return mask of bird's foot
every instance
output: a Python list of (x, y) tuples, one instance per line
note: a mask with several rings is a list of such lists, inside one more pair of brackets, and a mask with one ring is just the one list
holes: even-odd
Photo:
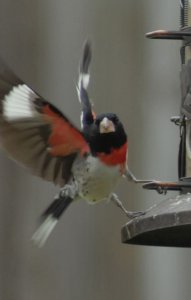
[(134, 218), (139, 217), (145, 214), (147, 212), (141, 211), (130, 211), (126, 210), (126, 209), (123, 204), (118, 197), (117, 194), (113, 193), (112, 193), (109, 199), (113, 201), (118, 207), (122, 209), (122, 210), (129, 219), (133, 219)]

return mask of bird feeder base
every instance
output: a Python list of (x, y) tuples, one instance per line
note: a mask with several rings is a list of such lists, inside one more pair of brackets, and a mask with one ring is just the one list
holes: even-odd
[(181, 247), (191, 247), (191, 194), (189, 193), (187, 194), (179, 195), (176, 197), (167, 199), (156, 205), (147, 210), (146, 214), (140, 217), (138, 217), (128, 222), (122, 229), (122, 242), (124, 243), (140, 245), (162, 246)]

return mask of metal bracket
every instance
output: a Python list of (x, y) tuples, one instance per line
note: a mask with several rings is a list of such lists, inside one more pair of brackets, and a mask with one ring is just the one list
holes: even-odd
[(168, 190), (175, 191), (179, 191), (185, 193), (191, 192), (191, 178), (189, 177), (186, 177), (182, 178), (178, 181), (152, 181), (143, 185), (142, 187), (145, 189), (151, 190), (155, 190), (160, 194), (166, 194)]
[(178, 30), (170, 30), (172, 31), (166, 30), (158, 30), (147, 33), (146, 32), (146, 37), (152, 39), (162, 39), (179, 40), (183, 40), (187, 45), (190, 44), (191, 44), (191, 27), (185, 27)]
[(167, 30), (158, 30), (150, 32), (146, 34), (146, 37), (152, 39), (160, 39), (177, 40), (182, 40), (183, 42), (183, 44), (181, 48), (180, 47), (180, 52), (181, 60), (182, 64), (185, 63), (185, 47), (190, 46), (191, 46), (191, 27), (186, 26), (184, 27), (183, 27), (179, 30), (171, 30), (173, 31)]

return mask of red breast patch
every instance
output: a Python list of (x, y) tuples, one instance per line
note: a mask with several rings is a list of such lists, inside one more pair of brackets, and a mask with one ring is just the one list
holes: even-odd
[(121, 167), (121, 171), (123, 174), (124, 166), (126, 165), (127, 153), (128, 148), (127, 141), (125, 144), (118, 149), (112, 149), (111, 153), (109, 154), (103, 153), (99, 153), (98, 155), (99, 159), (107, 165), (110, 166), (120, 165)]

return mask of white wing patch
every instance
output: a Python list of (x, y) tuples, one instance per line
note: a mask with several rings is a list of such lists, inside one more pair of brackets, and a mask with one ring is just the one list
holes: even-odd
[(87, 74), (83, 73), (80, 73), (77, 87), (77, 91), (80, 104), (82, 102), (81, 99), (81, 94), (80, 96), (81, 90), (83, 87), (86, 91), (87, 90), (89, 83), (90, 79), (90, 75), (86, 73)]
[(13, 87), (13, 89), (7, 94), (3, 100), (3, 114), (6, 120), (9, 121), (13, 121), (22, 118), (29, 118), (33, 117), (38, 114), (34, 107), (34, 103), (33, 102), (37, 97), (37, 96), (28, 86), (24, 84), (20, 84), (20, 85)]
[(90, 76), (88, 73), (84, 74), (86, 73), (81, 73), (79, 76), (79, 86), (83, 85), (81, 86), (85, 89), (87, 89), (89, 84)]
[(83, 122), (84, 114), (82, 110), (80, 118), (81, 129), (83, 130)]

